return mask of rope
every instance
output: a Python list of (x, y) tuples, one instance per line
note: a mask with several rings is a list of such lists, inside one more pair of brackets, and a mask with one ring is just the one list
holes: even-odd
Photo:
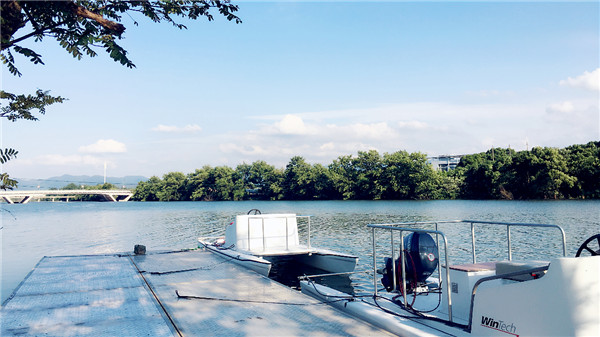
[(324, 301), (316, 303), (297, 303), (289, 302), (267, 301), (251, 300), (233, 299), (221, 298), (200, 296), (186, 295), (180, 295), (177, 289), (176, 291), (175, 291), (178, 298), (187, 299), (210, 300), (211, 301), (237, 302), (242, 303), (274, 304), (280, 305), (299, 306), (308, 306), (321, 305), (350, 300), (347, 298), (330, 301)]
[(152, 275), (163, 275), (177, 273), (193, 271), (200, 270), (210, 270), (219, 265), (228, 262), (234, 258), (230, 258), (232, 259), (222, 261), (214, 264), (202, 267), (193, 268), (187, 269), (168, 271), (161, 272), (159, 271), (148, 272)]

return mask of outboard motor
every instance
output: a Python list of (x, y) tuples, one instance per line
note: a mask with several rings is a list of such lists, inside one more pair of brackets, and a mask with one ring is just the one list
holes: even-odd
[[(426, 285), (426, 279), (436, 270), (438, 263), (438, 251), (436, 243), (429, 234), (413, 232), (404, 237), (405, 273), (408, 293), (413, 292), (417, 287)], [(385, 260), (385, 268), (383, 271), (382, 283), (385, 287), (387, 291), (393, 290), (393, 280), (392, 259), (388, 257)], [(401, 263), (399, 259), (396, 259), (396, 281), (397, 289), (401, 289), (402, 280)]]

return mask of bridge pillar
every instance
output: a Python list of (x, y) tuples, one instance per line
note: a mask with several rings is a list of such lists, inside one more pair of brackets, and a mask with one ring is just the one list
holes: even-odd
[(10, 204), (14, 204), (13, 200), (9, 197), (5, 196), (3, 196), (3, 198), (6, 202)]
[(109, 194), (102, 194), (103, 197), (108, 201), (116, 202), (117, 201), (113, 195)]

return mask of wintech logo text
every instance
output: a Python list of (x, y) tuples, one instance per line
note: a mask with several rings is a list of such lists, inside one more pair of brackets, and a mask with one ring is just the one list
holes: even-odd
[(510, 325), (505, 322), (501, 320), (496, 320), (492, 318), (488, 317), (482, 316), (481, 325), (485, 327), (513, 335), (518, 337), (520, 335), (516, 334), (517, 327), (512, 323)]

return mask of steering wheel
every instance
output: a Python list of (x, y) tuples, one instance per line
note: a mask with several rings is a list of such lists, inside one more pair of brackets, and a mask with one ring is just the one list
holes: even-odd
[(248, 211), (247, 215), (249, 215), (253, 212), (254, 212), (253, 215), (257, 215), (261, 214), (261, 211), (257, 209), (250, 209), (252, 210)]
[[(585, 241), (579, 248), (575, 256), (579, 258), (582, 254), (582, 252), (586, 251), (592, 255), (590, 256), (596, 256), (600, 255), (600, 234), (595, 234), (597, 235), (592, 236)], [(594, 239), (597, 243), (593, 243)]]

